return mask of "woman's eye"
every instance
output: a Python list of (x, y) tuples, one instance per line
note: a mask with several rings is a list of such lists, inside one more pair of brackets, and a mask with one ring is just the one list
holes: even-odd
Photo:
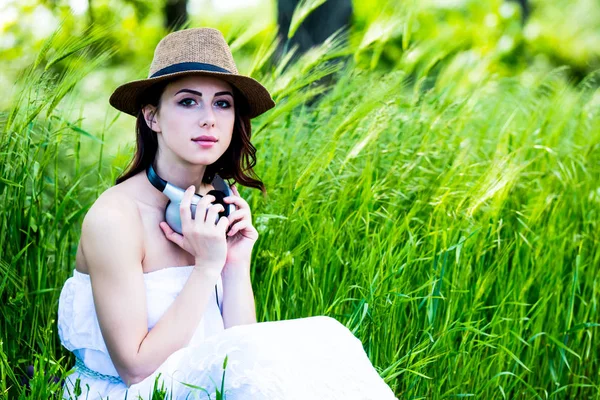
[(230, 106), (230, 105), (229, 101), (224, 100), (220, 100), (215, 103), (218, 105), (222, 108), (229, 108)]
[(190, 103), (191, 102), (195, 103), (195, 100), (190, 98), (186, 98), (179, 101), (179, 105), (180, 104), (184, 106), (190, 106), (194, 104)]

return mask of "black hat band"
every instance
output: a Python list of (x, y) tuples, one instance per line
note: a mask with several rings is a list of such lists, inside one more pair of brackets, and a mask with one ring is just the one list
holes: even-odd
[(184, 63), (179, 63), (168, 66), (157, 71), (149, 77), (153, 78), (165, 75), (179, 72), (200, 70), (204, 71), (213, 72), (218, 72), (231, 74), (231, 72), (225, 69), (215, 65), (206, 63), (192, 62), (182, 62)]

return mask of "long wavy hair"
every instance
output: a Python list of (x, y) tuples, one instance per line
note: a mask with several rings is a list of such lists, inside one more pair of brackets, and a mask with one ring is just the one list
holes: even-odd
[[(256, 148), (250, 143), (251, 133), (251, 124), (248, 115), (248, 104), (244, 95), (232, 85), (234, 97), (234, 105), (235, 118), (231, 142), (228, 148), (220, 158), (206, 168), (202, 181), (204, 183), (211, 183), (216, 173), (225, 180), (232, 179), (241, 185), (260, 189), (264, 196), (266, 191), (264, 184), (254, 173), (253, 168), (256, 164)], [(144, 92), (139, 103), (136, 125), (136, 151), (126, 170), (116, 179), (115, 185), (120, 183), (143, 171), (154, 162), (158, 146), (157, 133), (149, 128), (145, 120), (142, 109), (147, 104), (157, 107), (157, 113), (160, 107), (160, 98), (164, 89), (169, 81), (163, 81), (153, 86)]]

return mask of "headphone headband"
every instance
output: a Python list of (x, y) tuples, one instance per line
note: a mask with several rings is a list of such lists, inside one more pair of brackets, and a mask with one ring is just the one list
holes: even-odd
[(158, 175), (153, 168), (152, 164), (150, 164), (146, 171), (147, 176), (151, 184), (157, 189), (161, 192), (162, 192), (166, 189), (167, 182)]

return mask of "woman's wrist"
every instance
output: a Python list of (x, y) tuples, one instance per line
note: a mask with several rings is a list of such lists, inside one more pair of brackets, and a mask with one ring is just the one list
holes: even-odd
[(208, 264), (205, 262), (201, 262), (195, 261), (194, 271), (195, 271), (204, 275), (209, 278), (217, 278), (220, 274), (222, 269), (220, 265), (216, 264)]
[(245, 279), (250, 277), (250, 262), (244, 262), (242, 263), (226, 263), (222, 271), (221, 270), (221, 275), (223, 279), (230, 279), (232, 280)]

